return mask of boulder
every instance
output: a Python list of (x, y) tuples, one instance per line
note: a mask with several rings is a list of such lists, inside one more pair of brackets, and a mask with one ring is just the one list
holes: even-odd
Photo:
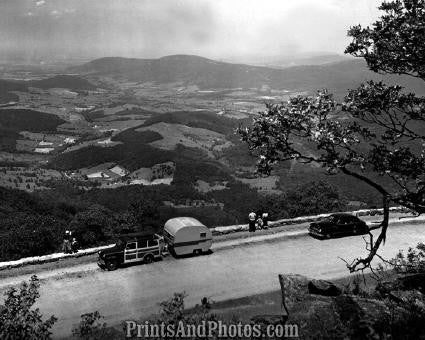
[[(339, 287), (330, 282), (321, 280), (313, 280), (301, 275), (293, 274), (288, 275), (279, 275), (279, 279), (281, 287), (283, 308), (290, 317), (289, 323), (294, 322), (301, 322), (305, 324), (303, 331), (312, 338), (332, 338), (367, 339), (378, 338), (386, 332), (386, 320), (388, 320), (390, 313), (388, 308), (383, 301), (356, 296), (343, 294)], [(320, 295), (310, 293), (311, 289), (318, 291)]]
[(414, 273), (416, 274), (411, 274), (399, 276), (397, 279), (389, 281), (385, 281), (380, 284), (376, 289), (381, 295), (386, 296), (390, 294), (391, 292), (396, 291), (416, 290), (425, 295), (425, 273)]
[(353, 339), (377, 339), (386, 338), (387, 326), (387, 320), (389, 320), (391, 314), (389, 309), (383, 301), (347, 295), (340, 295), (332, 298), (332, 308), (336, 311), (339, 322), (347, 327), (348, 338)]
[(342, 294), (342, 289), (333, 283), (329, 281), (321, 280), (313, 280), (315, 279), (308, 281), (308, 292), (311, 294), (327, 296), (337, 296)]
[(308, 292), (308, 283), (310, 279), (302, 275), (296, 274), (288, 274), (284, 275), (280, 274), (279, 276), (279, 280), (281, 288), (282, 296), (282, 303), (284, 306), (293, 304), (303, 299)]
[(425, 295), (420, 292), (421, 291), (415, 290), (394, 290), (396, 291), (391, 291), (388, 295), (389, 298), (398, 303), (401, 303), (402, 306), (405, 306), (411, 304), (415, 306), (419, 309), (425, 312)]
[(417, 290), (423, 294), (425, 294), (425, 273), (415, 273), (417, 274), (412, 274), (403, 276), (399, 278), (398, 279), (402, 288), (405, 290)]

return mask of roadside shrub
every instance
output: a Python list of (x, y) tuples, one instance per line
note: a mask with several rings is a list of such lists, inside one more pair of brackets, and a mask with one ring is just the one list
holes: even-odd
[(97, 311), (89, 313), (82, 314), (80, 323), (72, 330), (72, 336), (81, 339), (88, 340), (107, 339), (111, 337), (108, 337), (109, 330), (106, 323), (101, 321), (104, 317)]
[(397, 254), (395, 258), (390, 261), (391, 264), (396, 272), (404, 274), (413, 273), (425, 273), (425, 243), (420, 243), (414, 248), (410, 247), (407, 252), (407, 254), (401, 251)]
[[(199, 326), (205, 321), (208, 333), (208, 321), (218, 321), (217, 315), (210, 312), (210, 308), (211, 302), (206, 298), (202, 299), (202, 305), (196, 305), (193, 309), (186, 310), (184, 301), (187, 296), (186, 292), (180, 292), (178, 293), (174, 293), (172, 297), (160, 303), (161, 310), (158, 316), (152, 316), (148, 321), (138, 322), (153, 325), (158, 325), (162, 323), (165, 325), (165, 329), (167, 329), (169, 325), (174, 325), (174, 329), (177, 330), (179, 324), (186, 325), (192, 325)], [(155, 339), (165, 339), (159, 334), (154, 334), (150, 333), (150, 338)], [(125, 334), (127, 334), (126, 324), (123, 322), (123, 329)], [(137, 332), (138, 331), (131, 333), (132, 338), (136, 338)], [(195, 340), (200, 338), (193, 335), (190, 338)], [(171, 337), (176, 339), (180, 337), (177, 336)]]
[(39, 309), (31, 309), (40, 295), (39, 292), (40, 283), (38, 278), (34, 274), (28, 283), (23, 281), (19, 289), (11, 288), (6, 291), (4, 305), (0, 307), (0, 339), (8, 340), (17, 339), (50, 339), (52, 334), (50, 330), (58, 318), (52, 316), (44, 321)]

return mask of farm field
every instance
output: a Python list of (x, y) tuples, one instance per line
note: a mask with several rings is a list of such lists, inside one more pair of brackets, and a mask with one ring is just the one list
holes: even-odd
[[(285, 164), (269, 178), (257, 178), (254, 172), (255, 161), (234, 133), (235, 128), (248, 123), (260, 111), (265, 110), (265, 103), (276, 103), (287, 100), (291, 96), (310, 94), (308, 89), (303, 90), (296, 86), (287, 88), (263, 83), (250, 86), (235, 86), (231, 83), (223, 85), (214, 81), (210, 84), (184, 79), (156, 80), (150, 79), (136, 80), (130, 75), (115, 75), (107, 72), (85, 73), (72, 68), (72, 75), (63, 75), (51, 71), (44, 73), (11, 69), (6, 72), (9, 78), (30, 79), (30, 83), (9, 88), (18, 101), (0, 109), (0, 120), (11, 115), (21, 117), (5, 130), (0, 141), (0, 159), (7, 163), (22, 162), (34, 169), (42, 168), (55, 174), (39, 175), (46, 178), (73, 180), (79, 188), (86, 183), (87, 187), (112, 188), (130, 185), (146, 185), (184, 183), (194, 190), (204, 194), (227, 190), (226, 184), (231, 179), (263, 195), (278, 194), (304, 183), (306, 178), (314, 179), (311, 174), (321, 170), (313, 164), (300, 170), (296, 164)], [(10, 172), (3, 184), (27, 190), (27, 186), (19, 183), (18, 174)], [(160, 177), (153, 175), (154, 167), (171, 162), (174, 170), (168, 174)], [(350, 189), (353, 199), (363, 201), (361, 190)], [(109, 166), (122, 168), (125, 174), (121, 176), (111, 172)], [(314, 151), (305, 145), (305, 149), (314, 155)], [(29, 184), (29, 192), (38, 188)], [(351, 188), (350, 184), (342, 183), (344, 188)], [(40, 121), (37, 115), (44, 120), (40, 129)], [(337, 184), (342, 184), (339, 180), (330, 180)], [(26, 112), (29, 118), (21, 116)]]
[(46, 189), (47, 187), (45, 183), (52, 180), (59, 180), (64, 178), (64, 175), (60, 172), (55, 170), (30, 167), (26, 167), (0, 166), (0, 186), (10, 188), (24, 190), (30, 192), (37, 190)]

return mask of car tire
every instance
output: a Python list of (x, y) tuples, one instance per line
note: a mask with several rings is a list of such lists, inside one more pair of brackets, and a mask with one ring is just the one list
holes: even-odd
[(325, 234), (325, 239), (330, 239), (331, 238), (331, 234)]
[(117, 269), (118, 268), (118, 264), (117, 261), (113, 261), (113, 260), (111, 261), (107, 261), (106, 264), (106, 268), (108, 271), (112, 271)]
[(200, 249), (195, 249), (193, 252), (194, 255), (201, 255), (202, 254), (202, 250)]
[(144, 263), (148, 264), (153, 262), (154, 261), (154, 257), (150, 254), (149, 254), (145, 256), (144, 259)]

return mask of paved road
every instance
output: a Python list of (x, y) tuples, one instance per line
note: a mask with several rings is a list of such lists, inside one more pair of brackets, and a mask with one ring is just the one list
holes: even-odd
[[(111, 324), (117, 324), (123, 320), (135, 318), (140, 319), (158, 311), (158, 303), (168, 298), (175, 292), (187, 291), (187, 307), (199, 303), (203, 296), (207, 296), (216, 301), (246, 296), (279, 289), (277, 274), (282, 273), (298, 273), (317, 278), (334, 278), (343, 276), (348, 274), (345, 264), (337, 257), (351, 259), (364, 252), (364, 242), (362, 237), (352, 237), (320, 241), (307, 236), (282, 239), (266, 238), (260, 242), (234, 247), (230, 243), (209, 255), (180, 259), (169, 258), (149, 265), (139, 265), (108, 272), (102, 271), (92, 263), (39, 274), (42, 279), (41, 296), (37, 305), (45, 316), (53, 314), (60, 318), (54, 329), (55, 336), (69, 335), (73, 324), (78, 322), (81, 314), (97, 310), (106, 317), (105, 321)], [(391, 257), (400, 249), (405, 249), (420, 242), (425, 242), (425, 230), (422, 224), (395, 226), (389, 229), (388, 240), (381, 252), (386, 257)], [(0, 284), (0, 292), (23, 276), (3, 280)]]

